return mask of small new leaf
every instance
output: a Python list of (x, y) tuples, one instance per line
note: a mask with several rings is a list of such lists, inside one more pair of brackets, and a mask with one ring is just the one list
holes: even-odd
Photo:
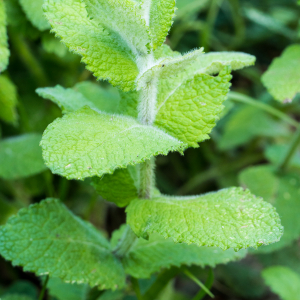
[(269, 203), (265, 202), (260, 198), (257, 198), (248, 191), (241, 188), (231, 188), (199, 196), (189, 197), (173, 197), (163, 196), (148, 200), (135, 200), (130, 203), (126, 210), (127, 214), (127, 222), (138, 236), (145, 238), (156, 232), (166, 238), (171, 237), (176, 243), (185, 243), (189, 244), (194, 243), (199, 246), (219, 247), (224, 250), (231, 248), (238, 250), (243, 248), (254, 247), (256, 248), (262, 245), (277, 242), (280, 238), (283, 232), (279, 217), (275, 210)]
[(9, 58), (9, 54), (7, 37), (6, 22), (6, 14), (4, 0), (0, 0), (0, 73), (4, 71), (7, 67)]
[(79, 283), (86, 283), (92, 286), (99, 286), (100, 289), (114, 289), (123, 287), (125, 282), (125, 275), (120, 261), (115, 258), (111, 252), (111, 247), (109, 242), (90, 224), (80, 219), (71, 213), (65, 206), (55, 199), (48, 199), (40, 203), (32, 205), (28, 208), (21, 209), (17, 215), (10, 218), (6, 225), (0, 227), (0, 253), (6, 259), (12, 261), (13, 265), (23, 266), (24, 270), (34, 272), (38, 275), (48, 274), (52, 277), (57, 277), (66, 282)]
[(292, 45), (287, 48), (279, 58), (274, 59), (271, 65), (262, 77), (262, 81), (268, 90), (271, 95), (277, 100), (284, 103), (290, 103), (299, 91), (300, 93), (300, 83), (298, 79), (299, 74), (300, 62), (300, 45)]
[(135, 165), (160, 154), (165, 155), (171, 151), (182, 151), (188, 146), (160, 130), (154, 127), (142, 125), (132, 118), (116, 115), (102, 113), (98, 113), (87, 107), (85, 107), (75, 112), (68, 114), (50, 124), (44, 133), (41, 144), (46, 165), (51, 169), (53, 173), (62, 175), (70, 179), (82, 179), (88, 177), (98, 176), (100, 177), (105, 174), (112, 174), (117, 168), (125, 168), (129, 165)]

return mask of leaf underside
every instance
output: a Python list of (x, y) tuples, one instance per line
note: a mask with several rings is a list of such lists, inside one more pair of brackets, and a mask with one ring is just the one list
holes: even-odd
[(199, 246), (219, 247), (224, 250), (231, 248), (238, 250), (244, 248), (252, 247), (256, 248), (262, 245), (277, 242), (280, 238), (284, 229), (280, 224), (280, 219), (274, 208), (268, 203), (264, 202), (261, 198), (257, 198), (247, 190), (245, 191), (241, 188), (228, 188), (220, 191), (199, 196), (190, 197), (174, 198), (166, 196), (159, 197), (149, 200), (135, 200), (130, 203), (126, 210), (127, 214), (127, 222), (138, 236), (146, 238), (153, 233), (157, 233), (166, 238), (171, 237), (176, 243), (185, 243), (189, 244), (193, 243)]
[(7, 37), (6, 22), (6, 13), (5, 9), (4, 0), (0, 0), (0, 73), (4, 71), (7, 67), (9, 58), (9, 54)]
[(32, 205), (29, 208), (21, 209), (17, 215), (10, 218), (6, 225), (0, 227), (0, 253), (6, 259), (12, 261), (13, 265), (23, 266), (24, 270), (34, 272), (38, 275), (48, 274), (52, 277), (57, 277), (66, 282), (81, 283), (87, 283), (92, 286), (98, 286), (102, 289), (114, 289), (124, 286), (125, 280), (124, 272), (121, 263), (112, 255), (110, 244), (92, 225), (80, 219), (72, 214), (65, 206), (55, 199), (48, 199), (40, 203)]
[(87, 107), (85, 107), (75, 112), (68, 114), (50, 124), (44, 133), (41, 143), (44, 159), (47, 166), (51, 169), (53, 173), (67, 177), (69, 179), (79, 179), (113, 173), (115, 169), (121, 168), (125, 168), (129, 165), (135, 165), (149, 159), (153, 156), (161, 155), (166, 155), (171, 151), (178, 151), (182, 152), (186, 147), (186, 145), (156, 128), (139, 124), (136, 120), (127, 117), (102, 113), (98, 113)]

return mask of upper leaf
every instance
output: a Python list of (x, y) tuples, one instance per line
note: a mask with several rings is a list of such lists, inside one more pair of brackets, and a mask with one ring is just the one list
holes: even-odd
[(4, 178), (9, 180), (22, 178), (34, 175), (39, 173), (47, 169), (43, 161), (41, 148), (39, 146), (42, 136), (39, 134), (30, 133), (15, 137), (4, 139), (0, 142), (0, 177)]
[(274, 266), (266, 269), (262, 271), (262, 275), (266, 283), (271, 289), (275, 293), (279, 295), (282, 300), (295, 300), (299, 299), (300, 291), (300, 277), (297, 273), (290, 269), (286, 267), (280, 266)]
[(42, 31), (49, 29), (50, 29), (50, 25), (45, 17), (43, 13), (42, 7), (44, 0), (19, 0), (22, 7), (26, 15), (35, 27)]
[(139, 177), (138, 166), (129, 166), (125, 169), (118, 169), (112, 174), (107, 174), (100, 178), (98, 177), (93, 178), (93, 182), (92, 184), (96, 190), (105, 200), (113, 202), (119, 206), (119, 207), (123, 207), (128, 205), (130, 201), (138, 197)]
[(142, 6), (141, 4), (142, 11), (142, 15), (146, 22), (147, 26), (149, 26), (152, 45), (153, 49), (155, 49), (162, 45), (165, 40), (172, 25), (172, 19), (175, 13), (175, 0), (142, 0)]
[(300, 209), (299, 194), (300, 176), (296, 173), (292, 173), (284, 175), (277, 174), (271, 166), (260, 166), (258, 167), (252, 167), (245, 170), (240, 174), (240, 183), (250, 189), (252, 193), (262, 197), (273, 205), (280, 216), (282, 224), (284, 227), (284, 233), (280, 241), (276, 244), (265, 247), (259, 249), (260, 252), (270, 252), (285, 247), (300, 236), (300, 228), (299, 211)]
[(219, 247), (224, 250), (231, 248), (238, 250), (242, 248), (255, 247), (276, 242), (280, 239), (283, 231), (278, 214), (272, 206), (251, 194), (248, 189), (245, 191), (241, 188), (230, 188), (200, 196), (188, 197), (169, 197), (165, 196), (159, 197), (149, 200), (135, 200), (131, 202), (127, 208), (127, 222), (135, 233), (139, 236), (146, 238), (153, 233), (157, 233), (166, 238), (171, 237), (175, 242), (179, 243), (183, 242), (189, 244), (194, 243), (199, 246)]
[[(141, 238), (136, 241), (122, 259), (122, 262), (126, 273), (136, 278), (149, 278), (153, 273), (157, 273), (163, 268), (169, 268), (172, 266), (180, 267), (182, 265), (195, 265), (200, 266), (203, 268), (207, 266), (214, 267), (219, 264), (241, 259), (248, 253), (244, 250), (237, 252), (235, 252), (231, 249), (224, 251), (216, 247), (199, 247), (195, 245), (176, 244), (170, 239), (165, 239), (156, 234), (150, 236), (148, 241)], [(123, 228), (120, 230), (115, 232), (112, 238), (112, 242), (118, 239)]]
[(156, 128), (139, 124), (134, 118), (95, 112), (86, 106), (76, 112), (65, 115), (62, 119), (58, 119), (48, 126), (43, 136), (41, 144), (45, 161), (53, 173), (62, 175), (70, 179), (81, 179), (94, 176), (101, 176), (107, 173), (112, 174), (116, 168), (123, 168), (143, 162), (153, 156), (161, 154), (165, 155), (170, 151), (178, 151), (182, 152), (186, 147), (186, 145)]
[(98, 20), (92, 20), (88, 17), (84, 2), (81, 0), (46, 0), (43, 7), (47, 18), (55, 32), (70, 49), (82, 56), (82, 61), (87, 64), (87, 69), (93, 72), (100, 79), (108, 80), (111, 84), (119, 86), (125, 90), (132, 90), (135, 86), (135, 80), (139, 72), (136, 62), (136, 56), (127, 44), (117, 35), (98, 24)]
[(5, 9), (4, 0), (0, 0), (0, 73), (4, 71), (7, 68), (9, 56), (8, 43), (7, 39), (6, 22), (6, 14)]
[(198, 147), (198, 143), (210, 137), (208, 135), (214, 127), (223, 108), (222, 104), (226, 99), (229, 91), (231, 75), (229, 66), (220, 73), (218, 77), (214, 77), (204, 74), (197, 75), (192, 79), (185, 82), (176, 89), (161, 103), (157, 106), (157, 115), (155, 125), (165, 130), (171, 135), (193, 147)]
[(12, 124), (16, 124), (17, 122), (17, 113), (16, 109), (17, 103), (17, 93), (15, 85), (9, 80), (6, 76), (0, 75), (0, 108), (1, 106), (0, 114), (0, 118), (4, 121)]
[(52, 277), (57, 277), (66, 282), (87, 283), (92, 286), (99, 286), (100, 289), (114, 289), (124, 286), (125, 280), (124, 272), (121, 263), (112, 255), (110, 243), (90, 224), (73, 215), (65, 206), (55, 199), (48, 199), (39, 204), (31, 205), (29, 208), (21, 209), (17, 215), (10, 218), (6, 225), (0, 227), (0, 253), (6, 259), (12, 261), (13, 265), (23, 266), (25, 271), (29, 271), (34, 272), (38, 275), (48, 274)]
[(297, 93), (300, 92), (300, 84), (298, 78), (299, 74), (300, 62), (300, 45), (292, 45), (287, 48), (279, 58), (274, 59), (271, 65), (262, 77), (262, 81), (268, 90), (271, 95), (277, 100), (284, 103), (291, 102)]
[(98, 85), (91, 82), (82, 82), (77, 84), (72, 88), (67, 89), (62, 87), (58, 85), (52, 88), (39, 88), (36, 90), (37, 94), (44, 98), (49, 99), (55, 103), (61, 108), (63, 113), (68, 113), (73, 112), (85, 106), (88, 106), (92, 109), (98, 111), (112, 112), (116, 112), (118, 108), (120, 97), (118, 93), (114, 88), (106, 89), (103, 88)]

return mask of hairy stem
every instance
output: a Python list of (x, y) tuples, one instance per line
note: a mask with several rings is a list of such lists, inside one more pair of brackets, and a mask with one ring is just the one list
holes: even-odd
[(135, 234), (132, 230), (128, 224), (127, 226), (121, 238), (121, 239), (113, 251), (116, 256), (121, 258), (125, 256), (125, 255), (130, 249), (137, 238)]
[(146, 199), (151, 199), (152, 197), (152, 193), (153, 187), (155, 183), (155, 177), (154, 173), (155, 163), (155, 158), (153, 157), (149, 160), (148, 160), (140, 165), (140, 183), (139, 198)]
[(295, 153), (300, 142), (300, 125), (299, 125), (296, 132), (295, 133), (291, 143), (288, 150), (286, 154), (283, 158), (279, 166), (278, 165), (278, 170), (283, 171), (286, 169), (289, 163), (293, 157)]

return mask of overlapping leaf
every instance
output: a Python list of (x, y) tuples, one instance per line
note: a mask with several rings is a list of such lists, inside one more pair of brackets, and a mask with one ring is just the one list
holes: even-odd
[(73, 112), (85, 106), (88, 106), (92, 109), (97, 111), (112, 112), (116, 112), (118, 108), (119, 102), (119, 95), (117, 91), (113, 88), (106, 89), (102, 88), (98, 85), (91, 82), (84, 82), (76, 84), (73, 88), (64, 88), (59, 85), (55, 87), (51, 88), (40, 88), (35, 91), (42, 97), (50, 100), (57, 104), (61, 108), (63, 113), (68, 113)]
[(289, 268), (281, 266), (274, 266), (263, 270), (262, 275), (266, 283), (271, 289), (275, 293), (279, 295), (282, 300), (295, 300), (299, 299), (300, 291), (300, 276)]
[(1, 106), (0, 114), (0, 118), (4, 121), (12, 124), (16, 124), (17, 120), (17, 113), (16, 109), (17, 103), (17, 93), (15, 85), (5, 76), (4, 75), (0, 75), (0, 108)]
[(101, 176), (107, 173), (112, 174), (116, 168), (123, 168), (140, 163), (152, 157), (160, 154), (165, 155), (170, 151), (178, 151), (182, 152), (186, 147), (186, 145), (156, 128), (139, 124), (136, 120), (127, 117), (96, 112), (87, 107), (72, 113), (68, 114), (49, 125), (44, 134), (41, 144), (43, 151), (43, 155), (46, 163), (53, 173), (62, 175), (70, 179), (81, 179), (94, 176)]
[(5, 9), (4, 0), (0, 0), (0, 73), (4, 71), (6, 68), (8, 64), (9, 54), (7, 37), (6, 24), (6, 13)]
[(30, 133), (32, 134), (26, 134), (19, 136), (5, 139), (0, 142), (0, 177), (11, 180), (16, 179), (22, 178), (34, 175), (46, 170), (47, 169), (43, 161), (41, 148), (39, 146), (42, 136), (39, 134)]
[(44, 1), (42, 0), (19, 0), (22, 7), (28, 18), (32, 23), (37, 28), (42, 31), (49, 29), (50, 29), (50, 25), (46, 19), (43, 13), (42, 6)]
[(57, 277), (67, 282), (80, 283), (87, 283), (92, 286), (99, 286), (100, 289), (115, 289), (124, 285), (125, 281), (125, 275), (121, 263), (112, 255), (110, 243), (90, 224), (73, 215), (65, 206), (55, 199), (48, 199), (38, 204), (32, 205), (28, 208), (20, 210), (18, 214), (10, 219), (5, 226), (0, 227), (0, 253), (6, 259), (12, 261), (13, 265), (23, 266), (25, 271), (29, 271), (34, 272), (38, 275), (48, 274), (52, 277)]
[(96, 21), (89, 18), (85, 7), (85, 3), (81, 0), (46, 0), (43, 7), (47, 18), (56, 33), (71, 50), (82, 56), (82, 61), (87, 64), (87, 68), (91, 71), (100, 79), (107, 79), (114, 85), (120, 86), (123, 90), (130, 90), (135, 88), (135, 80), (139, 72), (136, 62), (135, 55), (126, 43), (122, 40), (120, 40), (120, 36), (109, 32)]
[(300, 210), (299, 194), (300, 176), (296, 173), (292, 173), (284, 175), (279, 175), (275, 173), (272, 167), (268, 166), (261, 166), (257, 167), (252, 167), (245, 170), (240, 174), (240, 183), (250, 189), (255, 195), (263, 197), (264, 200), (274, 205), (280, 217), (282, 224), (284, 227), (284, 234), (279, 242), (266, 247), (262, 247), (257, 251), (262, 252), (270, 252), (284, 247), (292, 243), (293, 240), (297, 239), (300, 235), (299, 208)]
[(194, 243), (199, 246), (219, 247), (224, 250), (231, 248), (238, 250), (242, 248), (252, 247), (256, 248), (264, 244), (268, 244), (276, 242), (280, 239), (283, 231), (279, 217), (275, 210), (269, 203), (265, 202), (260, 198), (257, 198), (248, 191), (241, 188), (231, 188), (200, 196), (188, 197), (171, 197), (163, 196), (148, 200), (135, 200), (131, 202), (127, 208), (127, 222), (135, 233), (139, 236), (146, 238), (153, 233), (157, 233), (166, 238), (170, 237), (177, 243), (185, 243), (189, 244)]
[(269, 68), (264, 74), (262, 78), (262, 81), (268, 90), (271, 95), (277, 100), (281, 102), (291, 102), (297, 93), (300, 92), (300, 84), (298, 79), (300, 63), (300, 45), (292, 45), (287, 48), (279, 58), (274, 59), (274, 60)]
[[(149, 278), (153, 273), (157, 273), (163, 268), (169, 268), (172, 266), (180, 267), (182, 265), (195, 265), (203, 267), (203, 268), (207, 266), (214, 267), (218, 264), (227, 263), (230, 261), (242, 259), (247, 253), (244, 249), (236, 253), (231, 249), (224, 251), (216, 247), (199, 247), (195, 245), (179, 244), (175, 244), (170, 238), (166, 239), (156, 234), (150, 236), (148, 241), (141, 238), (136, 241), (132, 246), (126, 255), (121, 259), (126, 273), (137, 278)], [(111, 241), (117, 240), (123, 228), (120, 230), (115, 232)]]

